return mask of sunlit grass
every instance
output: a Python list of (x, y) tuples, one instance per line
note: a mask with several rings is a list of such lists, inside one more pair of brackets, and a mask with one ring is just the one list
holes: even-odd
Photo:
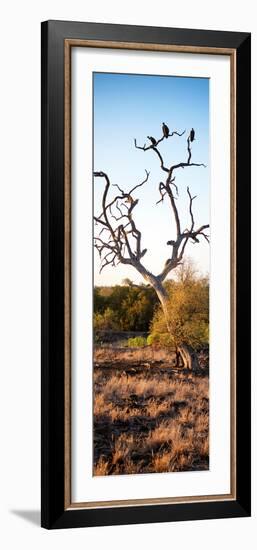
[(166, 374), (161, 369), (152, 373), (148, 371), (147, 378), (142, 371), (133, 375), (111, 370), (103, 373), (103, 369), (97, 368), (94, 374), (94, 476), (141, 473), (198, 470), (208, 470), (209, 458), (209, 423), (208, 400), (209, 383), (208, 376), (199, 376), (181, 372)]

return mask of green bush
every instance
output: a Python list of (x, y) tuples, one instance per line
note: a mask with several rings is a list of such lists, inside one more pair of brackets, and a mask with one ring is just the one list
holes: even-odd
[(141, 336), (136, 336), (138, 337), (130, 338), (128, 339), (127, 343), (128, 347), (143, 347), (147, 345), (147, 339)]

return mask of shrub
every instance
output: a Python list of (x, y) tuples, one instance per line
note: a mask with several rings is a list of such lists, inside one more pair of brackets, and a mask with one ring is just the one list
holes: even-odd
[(147, 345), (155, 347), (174, 347), (174, 345), (170, 335), (168, 333), (164, 332), (165, 333), (152, 332), (147, 338)]
[(168, 331), (166, 322), (163, 311), (160, 306), (155, 313), (151, 325), (151, 332), (147, 342), (152, 345), (161, 345), (177, 347), (183, 342), (187, 343), (196, 349), (209, 344), (209, 287), (207, 279), (196, 279), (170, 283), (168, 288), (169, 298), (167, 305), (169, 320), (170, 334)]
[(94, 313), (94, 322), (93, 322), (95, 331), (96, 330), (117, 330), (119, 327), (116, 314), (112, 309), (108, 307), (103, 313)]
[[(112, 287), (94, 287), (94, 300), (95, 328), (100, 330), (107, 325), (107, 331), (109, 328), (110, 315), (112, 318), (110, 330), (141, 332), (148, 332), (149, 328), (158, 299), (154, 289), (145, 285), (134, 285), (130, 280), (125, 280), (126, 286), (117, 285)], [(108, 319), (104, 318), (107, 311), (107, 315)], [(112, 315), (109, 313), (111, 309)], [(113, 328), (114, 323), (116, 328)]]
[(143, 347), (147, 345), (147, 339), (141, 336), (136, 336), (138, 337), (130, 338), (128, 339), (127, 343), (128, 347)]

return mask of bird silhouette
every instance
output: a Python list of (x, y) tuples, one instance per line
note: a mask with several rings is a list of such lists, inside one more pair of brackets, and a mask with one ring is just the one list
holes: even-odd
[(163, 134), (165, 138), (168, 138), (169, 134), (169, 129), (167, 125), (163, 122), (162, 127)]
[(147, 136), (147, 137), (151, 142), (153, 146), (156, 146), (157, 144), (157, 142), (155, 138), (151, 136)]
[(195, 138), (195, 130), (192, 128), (190, 132), (190, 141), (193, 142)]

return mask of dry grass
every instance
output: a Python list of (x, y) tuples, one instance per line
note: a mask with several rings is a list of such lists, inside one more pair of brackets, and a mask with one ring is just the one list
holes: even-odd
[(192, 375), (187, 372), (163, 369), (159, 367), (142, 370), (131, 369), (126, 371), (112, 369), (96, 368), (94, 375), (94, 475), (102, 475), (206, 470), (209, 466), (209, 402), (208, 397), (209, 383), (207, 375)]

